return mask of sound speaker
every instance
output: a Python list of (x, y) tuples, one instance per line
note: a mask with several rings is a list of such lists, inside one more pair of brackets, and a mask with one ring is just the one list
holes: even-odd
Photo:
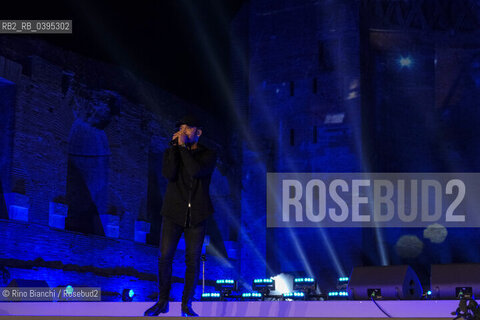
[(460, 293), (467, 298), (472, 294), (480, 298), (480, 264), (448, 264), (446, 265), (431, 265), (431, 275), (430, 284), (433, 298), (440, 299), (452, 299), (459, 298)]
[(401, 265), (397, 266), (377, 266), (357, 267), (353, 269), (348, 286), (348, 289), (352, 297), (357, 300), (367, 300), (372, 298), (377, 299), (420, 299), (423, 293), (422, 287), (416, 273), (408, 265)]

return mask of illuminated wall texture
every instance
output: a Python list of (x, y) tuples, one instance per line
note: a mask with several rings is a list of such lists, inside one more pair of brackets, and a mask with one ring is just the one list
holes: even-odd
[[(2, 39), (2, 52), (0, 56), (0, 87), (2, 116), (0, 121), (2, 153), (0, 159), (2, 199), (0, 203), (0, 224), (2, 280), (6, 286), (12, 279), (45, 280), (52, 287), (64, 285), (103, 287), (103, 300), (117, 300), (124, 287), (134, 289), (138, 300), (154, 299), (157, 289), (157, 266), (160, 220), (159, 211), (166, 182), (161, 176), (161, 159), (174, 128), (174, 121), (187, 111), (198, 111), (192, 106), (169, 94), (151, 86), (115, 67), (86, 59), (39, 42), (30, 42), (11, 37)], [(234, 197), (230, 197), (231, 172), (224, 169), (228, 151), (210, 138), (207, 131), (203, 142), (220, 150), (219, 163), (212, 180), (212, 197), (217, 210), (217, 223), (210, 223), (206, 268), (208, 286), (215, 278), (230, 276), (238, 258), (236, 254), (236, 239), (229, 238), (226, 227), (228, 210), (232, 211), (235, 206)], [(180, 299), (184, 270), (184, 244), (181, 243), (175, 259), (173, 299)], [(92, 77), (85, 69), (98, 73)], [(26, 56), (33, 51), (39, 54)], [(208, 121), (210, 115), (203, 115)]]
[[(426, 229), (413, 228), (401, 229), (264, 229), (265, 221), (265, 172), (272, 172), (477, 172), (480, 156), (475, 138), (480, 118), (478, 114), (478, 56), (480, 45), (478, 38), (478, 6), (471, 1), (444, 1), (442, 5), (434, 1), (406, 1), (404, 8), (396, 1), (293, 1), (250, 1), (248, 29), (248, 100), (247, 121), (251, 136), (258, 138), (244, 144), (242, 216), (253, 223), (246, 227), (260, 251), (265, 253), (267, 267), (263, 269), (270, 276), (286, 271), (299, 275), (313, 275), (320, 279), (321, 289), (334, 288), (336, 276), (348, 275), (353, 267), (360, 265), (410, 264), (420, 276), (424, 286), (428, 285), (430, 263), (475, 262), (479, 260), (477, 231), (469, 228), (448, 230), (438, 224)], [(251, 260), (262, 266), (263, 261), (250, 250), (244, 249)]]

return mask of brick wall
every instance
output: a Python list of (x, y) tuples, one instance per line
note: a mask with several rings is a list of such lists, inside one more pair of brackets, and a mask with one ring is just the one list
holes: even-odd
[[(28, 213), (27, 221), (8, 220), (5, 213), (0, 217), (2, 244), (0, 265), (6, 266), (12, 278), (47, 280), (50, 286), (70, 284), (97, 285), (110, 292), (121, 292), (125, 288), (133, 288), (137, 293), (137, 300), (151, 300), (156, 290), (156, 280), (158, 251), (157, 246), (134, 241), (136, 220), (146, 220), (152, 224), (147, 241), (153, 244), (159, 239), (159, 211), (166, 181), (161, 175), (161, 155), (168, 145), (174, 126), (174, 120), (187, 112), (194, 112), (209, 123), (216, 123), (215, 116), (203, 113), (196, 107), (139, 79), (122, 68), (95, 61), (35, 40), (1, 36), (0, 65), (1, 81), (14, 89), (12, 104), (4, 103), (1, 107), (4, 113), (13, 115), (3, 118), (0, 128), (5, 137), (11, 136), (12, 143), (2, 139), (1, 171), (2, 192), (10, 201), (17, 201)], [(118, 97), (119, 111), (109, 118), (108, 125), (97, 135), (89, 135), (86, 144), (106, 144), (105, 153), (100, 155), (105, 165), (104, 169), (97, 166), (88, 172), (93, 182), (86, 188), (93, 195), (93, 189), (106, 182), (104, 189), (97, 190), (106, 200), (106, 206), (100, 213), (114, 208), (120, 216), (116, 225), (118, 236), (108, 237), (62, 230), (49, 225), (52, 201), (68, 205), (67, 187), (69, 176), (69, 156), (79, 157), (71, 147), (71, 130), (79, 111), (73, 98), (78, 96), (73, 88), (74, 84), (81, 85), (89, 90), (108, 89)], [(228, 250), (233, 253), (235, 238), (229, 237), (229, 219), (225, 211), (234, 216), (238, 200), (225, 201), (237, 187), (233, 170), (217, 170), (212, 183), (213, 197), (216, 205), (219, 228), (217, 238), (218, 243), (229, 240)], [(230, 274), (236, 256), (219, 258), (209, 253), (207, 261), (207, 280), (211, 281), (222, 275)], [(175, 258), (173, 299), (180, 299), (184, 268), (184, 252), (180, 248)], [(214, 139), (217, 129), (213, 126), (202, 139), (204, 143), (219, 150), (220, 164), (231, 157), (229, 147), (223, 147)], [(12, 92), (2, 90), (2, 100), (8, 102)], [(107, 138), (104, 142), (94, 140), (103, 135)], [(100, 184), (98, 175), (106, 177)]]

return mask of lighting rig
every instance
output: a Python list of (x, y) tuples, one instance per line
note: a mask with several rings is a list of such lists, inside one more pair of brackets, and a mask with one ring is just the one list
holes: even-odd
[(305, 300), (306, 296), (304, 292), (290, 292), (288, 293), (284, 293), (283, 296), (284, 300)]
[(258, 301), (262, 300), (263, 296), (261, 293), (257, 292), (248, 292), (246, 293), (242, 293), (242, 300), (245, 301)]
[(269, 279), (265, 278), (267, 279), (254, 279), (253, 282), (252, 289), (260, 293), (264, 296), (269, 294), (270, 292), (275, 290), (275, 280), (273, 279)]
[(231, 279), (220, 279), (215, 281), (215, 288), (216, 292), (208, 292), (202, 294), (202, 301), (223, 301), (229, 298), (239, 298), (239, 296), (233, 295), (232, 296), (232, 292), (238, 291), (238, 281)]

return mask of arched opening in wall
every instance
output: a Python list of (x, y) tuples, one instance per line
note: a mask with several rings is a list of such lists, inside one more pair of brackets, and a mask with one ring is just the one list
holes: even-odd
[(9, 81), (3, 78), (0, 78), (0, 146), (0, 219), (8, 219), (8, 213), (4, 195), (5, 192), (10, 192), (12, 187), (10, 184), (12, 172), (11, 171), (13, 156), (14, 121), (16, 87), (15, 83)]
[[(103, 90), (95, 91), (81, 88), (77, 94), (73, 108), (75, 119), (70, 132), (67, 177), (67, 187), (66, 195), (68, 207), (68, 212), (65, 224), (66, 229), (89, 234), (106, 235), (102, 221), (101, 216), (110, 229), (118, 228), (118, 221), (109, 211), (109, 200), (109, 190), (108, 186), (110, 154), (108, 140), (104, 130), (118, 112), (116, 104), (116, 97), (109, 92)], [(111, 225), (112, 221), (116, 225)]]
[(107, 200), (106, 194), (108, 170), (108, 157), (91, 157), (69, 154), (68, 158), (67, 181), (66, 196), (68, 207), (68, 211), (65, 223), (66, 230), (76, 231), (89, 234), (105, 235), (100, 217), (100, 208), (103, 202)]

